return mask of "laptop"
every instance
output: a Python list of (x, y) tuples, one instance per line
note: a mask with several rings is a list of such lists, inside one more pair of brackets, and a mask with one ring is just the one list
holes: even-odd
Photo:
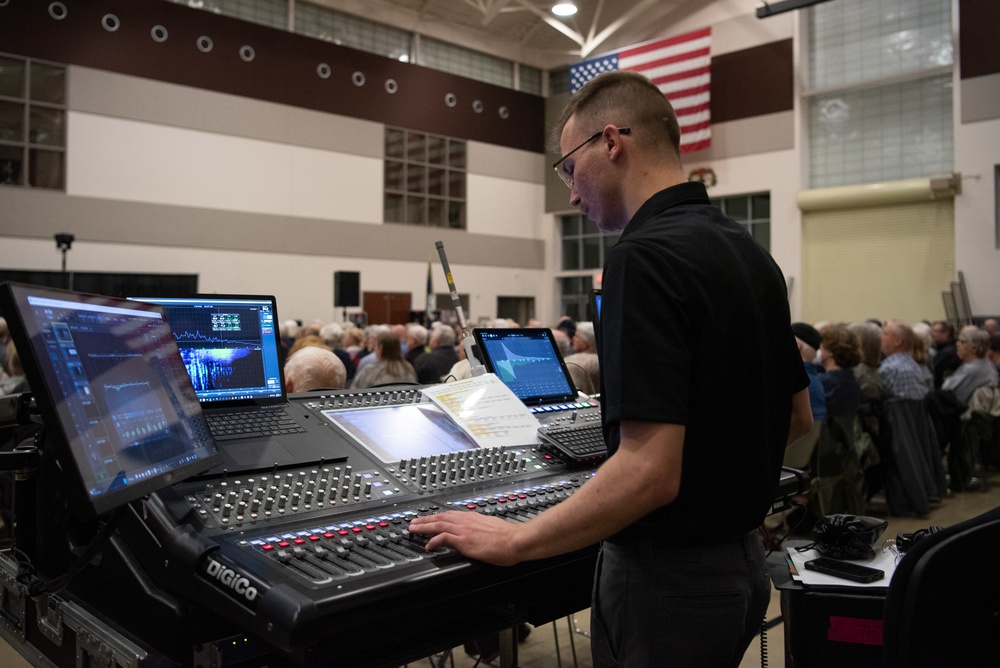
[(518, 398), (535, 413), (541, 413), (579, 408), (576, 388), (561, 355), (551, 330), (547, 328), (476, 328), (473, 333), (487, 370), (495, 375), (511, 389)]
[(346, 459), (350, 455), (349, 445), (309, 414), (307, 409), (288, 402), (279, 352), (279, 338), (276, 302), (273, 296), (239, 295), (196, 295), (179, 297), (154, 297), (132, 296), (128, 298), (158, 305), (162, 308), (213, 436), (231, 466), (239, 470), (251, 470), (317, 461)]

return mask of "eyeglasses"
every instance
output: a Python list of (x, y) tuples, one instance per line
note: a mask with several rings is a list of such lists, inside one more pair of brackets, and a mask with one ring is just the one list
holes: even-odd
[[(602, 135), (605, 130), (602, 129), (591, 136), (563, 156), (551, 166), (568, 188), (572, 190), (574, 182), (573, 176), (560, 169), (560, 165), (573, 154)], [(630, 127), (620, 127), (616, 129), (620, 134), (627, 135), (631, 132)]]

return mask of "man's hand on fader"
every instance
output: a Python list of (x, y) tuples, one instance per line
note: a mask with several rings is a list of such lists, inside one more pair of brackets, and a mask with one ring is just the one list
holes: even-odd
[(514, 544), (519, 525), (513, 524), (497, 517), (484, 516), (474, 512), (450, 511), (433, 515), (418, 517), (411, 521), (409, 530), (414, 533), (432, 535), (426, 547), (431, 550), (441, 547), (451, 548), (470, 558), (496, 565), (505, 566), (513, 565), (524, 559), (518, 555)]

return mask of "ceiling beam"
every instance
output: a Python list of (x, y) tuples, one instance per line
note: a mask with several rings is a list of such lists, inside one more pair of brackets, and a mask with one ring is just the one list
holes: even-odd
[(585, 43), (584, 37), (561, 22), (554, 19), (538, 7), (528, 0), (517, 0), (518, 4), (524, 7), (533, 13), (552, 27), (583, 47)]
[(585, 58), (594, 53), (597, 47), (603, 43), (622, 27), (645, 12), (650, 7), (659, 4), (662, 0), (642, 0), (605, 28), (595, 37), (586, 41), (586, 43), (581, 44), (581, 57)]
[(482, 21), (482, 26), (488, 26), (509, 3), (510, 0), (488, 0)]

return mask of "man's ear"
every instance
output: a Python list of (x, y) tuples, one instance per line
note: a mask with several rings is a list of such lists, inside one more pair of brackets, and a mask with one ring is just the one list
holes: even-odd
[(285, 380), (286, 388), (286, 392), (290, 393), (294, 393), (294, 383), (292, 379), (286, 375)]

